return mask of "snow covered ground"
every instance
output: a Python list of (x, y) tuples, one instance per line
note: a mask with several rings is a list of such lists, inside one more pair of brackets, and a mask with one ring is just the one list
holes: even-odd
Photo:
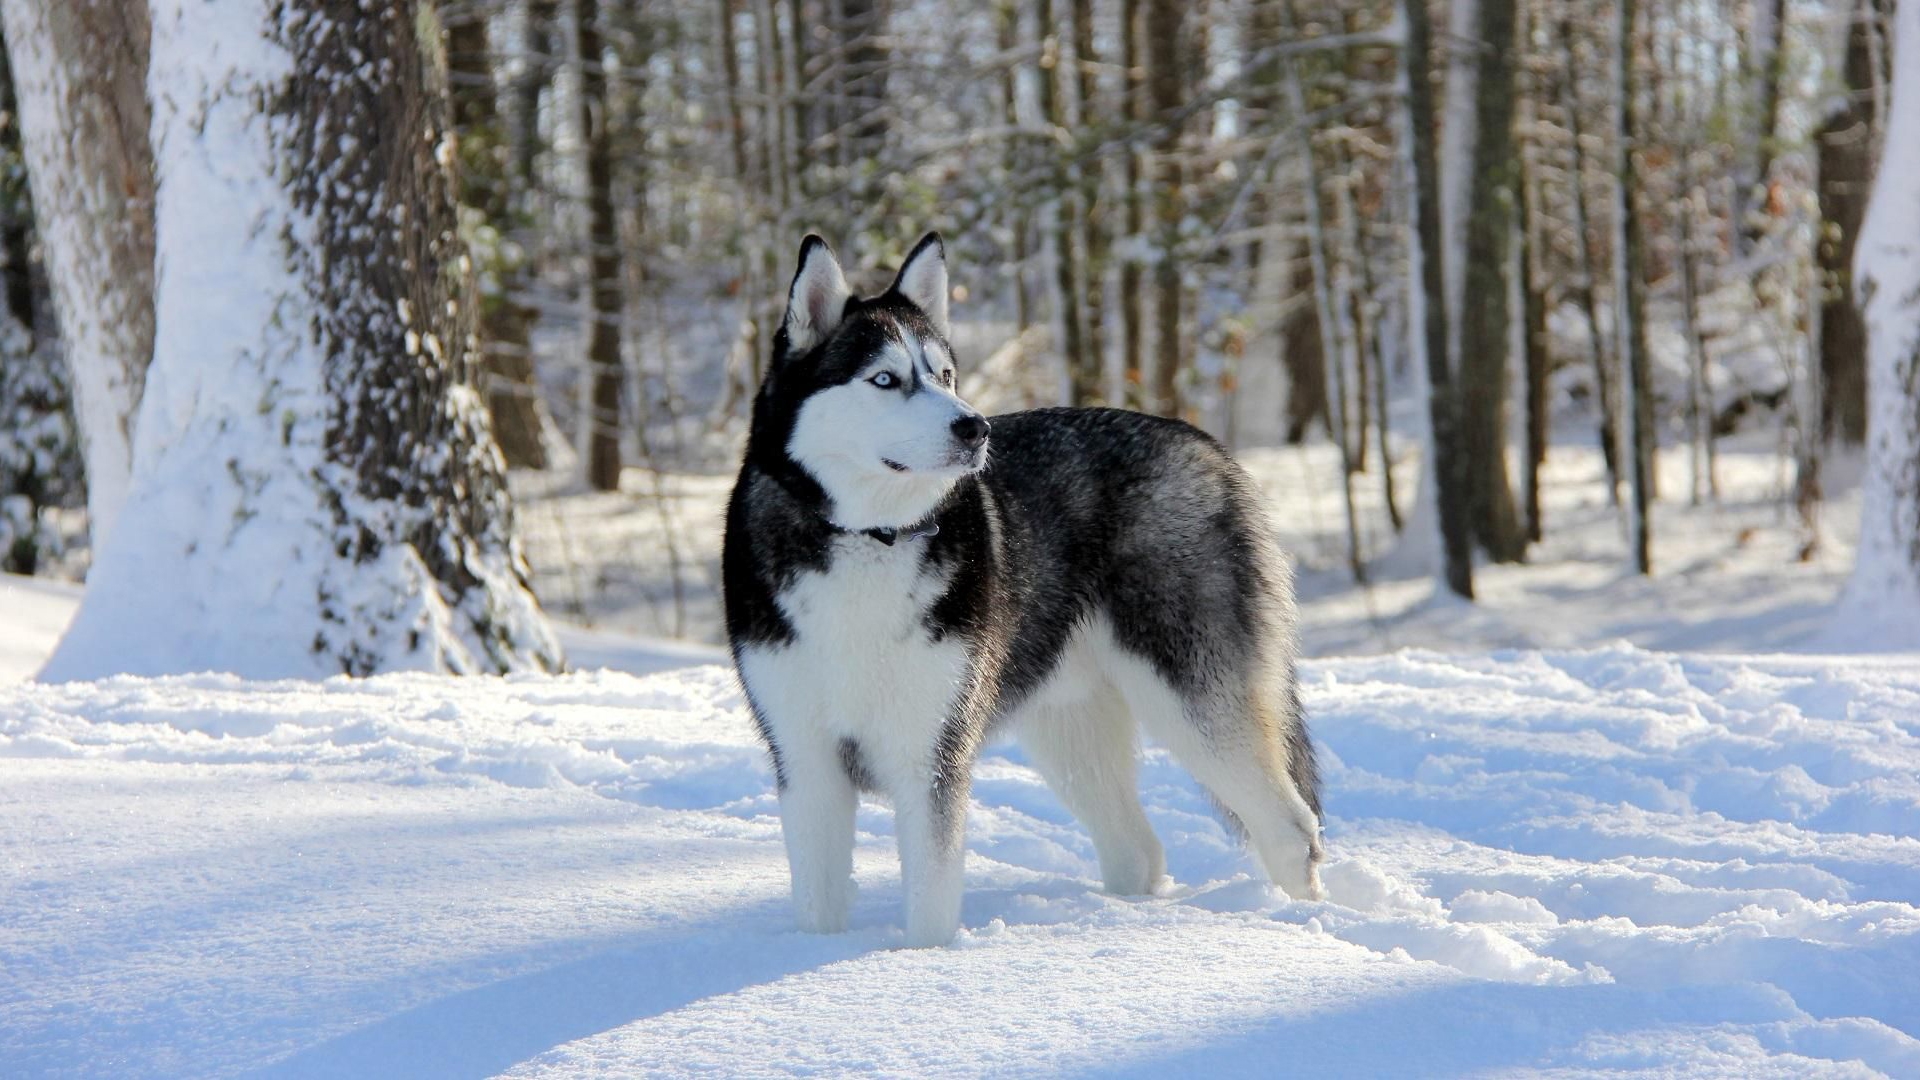
[[(767, 769), (726, 668), (493, 679), (390, 676), (361, 681), (250, 683), (215, 675), (55, 685), (0, 683), (0, 1075), (38, 1076), (929, 1075), (1920, 1075), (1920, 666), (1907, 659), (1681, 657), (1619, 647), (1450, 657), (1424, 652), (1308, 663), (1303, 685), (1326, 762), (1330, 855), (1325, 903), (1290, 902), (1268, 893), (1190, 779), (1160, 751), (1148, 750), (1142, 786), (1174, 880), (1153, 899), (1102, 896), (1091, 844), (1011, 747), (982, 761), (971, 815), (965, 929), (952, 949), (902, 950), (890, 811), (862, 805), (854, 930), (828, 938), (791, 931), (778, 820)], [(604, 637), (605, 658), (686, 662)], [(8, 623), (29, 594), (8, 582)]]

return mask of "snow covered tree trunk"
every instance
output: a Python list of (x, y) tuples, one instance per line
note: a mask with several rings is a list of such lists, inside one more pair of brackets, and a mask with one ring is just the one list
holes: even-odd
[(369, 8), (353, 0), (154, 0), (150, 90), (158, 170), (156, 343), (136, 436), (133, 478), (120, 523), (97, 554), (84, 604), (42, 676), (55, 679), (219, 669), (261, 678), (420, 669), (472, 672), (557, 668), (561, 652), (530, 592), (503, 470), (471, 372), (471, 272), (456, 230), (444, 94), (411, 4)]
[(86, 461), (90, 528), (96, 548), (110, 533), (127, 494), (133, 432), (154, 342), (153, 158), (148, 139), (148, 15), (144, 0), (0, 0), (20, 112), (24, 152), (46, 255)]
[(1920, 2), (1897, 3), (1893, 39), (1894, 68), (1882, 158), (1852, 267), (1868, 335), (1867, 458), (1856, 565), (1840, 608), (1839, 634), (1855, 644), (1883, 649), (1920, 647), (1920, 192), (1911, 181), (1920, 171)]

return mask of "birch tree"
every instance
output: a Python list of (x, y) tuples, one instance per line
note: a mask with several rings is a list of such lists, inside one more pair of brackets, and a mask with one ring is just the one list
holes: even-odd
[(503, 470), (472, 375), (471, 272), (457, 232), (448, 165), (453, 156), (441, 73), (431, 66), (412, 4), (370, 9), (354, 0), (260, 0), (219, 4), (155, 0), (150, 83), (157, 165), (155, 353), (136, 430), (133, 478), (120, 522), (98, 550), (84, 603), (42, 677), (61, 679), (218, 669), (253, 677), (313, 676), (407, 668), (472, 672), (558, 667), (561, 653), (529, 590)]
[(127, 492), (135, 424), (153, 348), (154, 320), (153, 158), (148, 139), (148, 14), (146, 0), (0, 0), (39, 230), (44, 241), (86, 462), (90, 527), (96, 546), (110, 535)]
[(1920, 3), (1904, 2), (1894, 6), (1893, 73), (1882, 160), (1861, 231), (1853, 269), (1868, 336), (1868, 391), (1867, 464), (1863, 484), (1860, 534), (1855, 567), (1840, 608), (1846, 623), (1836, 629), (1853, 643), (1881, 648), (1920, 647), (1920, 191), (1910, 181), (1920, 170)]

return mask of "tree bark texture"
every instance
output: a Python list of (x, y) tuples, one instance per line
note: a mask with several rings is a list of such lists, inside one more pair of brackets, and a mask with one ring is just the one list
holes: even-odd
[(1424, 312), (1423, 338), (1429, 386), (1430, 453), (1434, 456), (1433, 474), (1438, 490), (1436, 499), (1444, 552), (1444, 579), (1450, 591), (1468, 600), (1473, 597), (1470, 515), (1467, 500), (1467, 466), (1456, 424), (1458, 406), (1448, 361), (1447, 295), (1441, 257), (1440, 190), (1434, 138), (1435, 121), (1431, 75), (1432, 30), (1425, 0), (1401, 0), (1406, 36), (1404, 59), (1415, 190), (1415, 221)]
[(480, 673), (560, 667), (561, 651), (531, 595), (502, 461), (472, 381), (473, 278), (457, 225), (446, 83), (432, 61), (432, 21), (407, 5), (370, 10), (355, 0), (277, 0), (219, 5), (154, 0), (152, 85), (158, 157), (156, 339), (123, 521), (97, 552), (80, 612), (47, 668), (47, 678), (225, 669), (250, 677), (357, 675), (400, 668)]
[(146, 90), (150, 29), (146, 0), (3, 0), (0, 4), (20, 112), (22, 142), (64, 346), (87, 469), (89, 524), (96, 546), (111, 532), (126, 494), (131, 470), (133, 435), (154, 341), (154, 160), (149, 138), (150, 111)]
[[(1055, 279), (1056, 319), (1060, 329), (1059, 350), (1068, 370), (1070, 404), (1078, 406), (1097, 405), (1102, 395), (1102, 371), (1097, 359), (1088, 352), (1083, 333), (1081, 302), (1083, 287), (1076, 247), (1080, 213), (1078, 186), (1069, 173), (1059, 186), (1059, 196), (1054, 202), (1048, 233)], [(1039, 0), (1037, 33), (1040, 51), (1039, 80), (1044, 121), (1057, 131), (1070, 131), (1062, 39), (1051, 0)]]
[[(1122, 377), (1133, 407), (1147, 407), (1144, 368), (1144, 329), (1142, 317), (1144, 273), (1137, 255), (1129, 253), (1121, 262), (1119, 288)], [(1142, 73), (1143, 58), (1139, 40), (1142, 30), (1141, 0), (1121, 0), (1123, 115), (1132, 121), (1144, 118), (1146, 107)], [(1145, 228), (1145, 210), (1141, 192), (1141, 153), (1130, 146), (1123, 154), (1122, 196), (1125, 213), (1125, 234), (1136, 245)]]
[(1634, 567), (1643, 575), (1652, 574), (1650, 510), (1654, 481), (1653, 392), (1647, 330), (1644, 276), (1645, 248), (1644, 227), (1637, 204), (1636, 173), (1633, 164), (1635, 142), (1639, 133), (1633, 40), (1637, 15), (1637, 0), (1620, 0), (1615, 57), (1619, 115), (1615, 185), (1621, 249), (1617, 277), (1623, 289), (1623, 322), (1618, 336), (1626, 357), (1628, 431), (1632, 505), (1630, 542)]
[(1512, 132), (1514, 114), (1516, 23), (1515, 0), (1479, 0), (1476, 103), (1477, 122), (1471, 157), (1469, 202), (1463, 265), (1465, 302), (1461, 304), (1459, 364), (1462, 450), (1469, 462), (1467, 497), (1476, 538), (1489, 557), (1498, 562), (1516, 562), (1524, 557), (1527, 533), (1516, 508), (1506, 460), (1506, 431), (1511, 322), (1507, 273), (1512, 260), (1512, 227), (1520, 169)]
[(617, 225), (612, 194), (612, 144), (609, 97), (603, 59), (604, 52), (599, 21), (598, 0), (577, 0), (577, 29), (581, 61), (580, 126), (585, 135), (589, 258), (590, 319), (587, 360), (590, 372), (587, 445), (587, 479), (590, 486), (599, 491), (618, 491), (621, 468), (622, 406), (625, 379), (620, 352), (621, 283)]
[(1178, 255), (1179, 227), (1183, 213), (1180, 142), (1183, 125), (1175, 119), (1184, 94), (1181, 58), (1183, 4), (1176, 0), (1146, 0), (1147, 69), (1152, 115), (1160, 125), (1155, 141), (1152, 184), (1156, 211), (1156, 244), (1159, 249), (1153, 266), (1155, 341), (1152, 408), (1164, 416), (1180, 415), (1179, 379), (1183, 371), (1182, 310), (1182, 281)]

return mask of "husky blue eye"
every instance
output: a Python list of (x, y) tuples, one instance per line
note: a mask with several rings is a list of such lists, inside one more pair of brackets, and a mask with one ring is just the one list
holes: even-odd
[(887, 389), (893, 388), (899, 385), (899, 380), (891, 371), (883, 371), (870, 378), (869, 382), (878, 388)]

